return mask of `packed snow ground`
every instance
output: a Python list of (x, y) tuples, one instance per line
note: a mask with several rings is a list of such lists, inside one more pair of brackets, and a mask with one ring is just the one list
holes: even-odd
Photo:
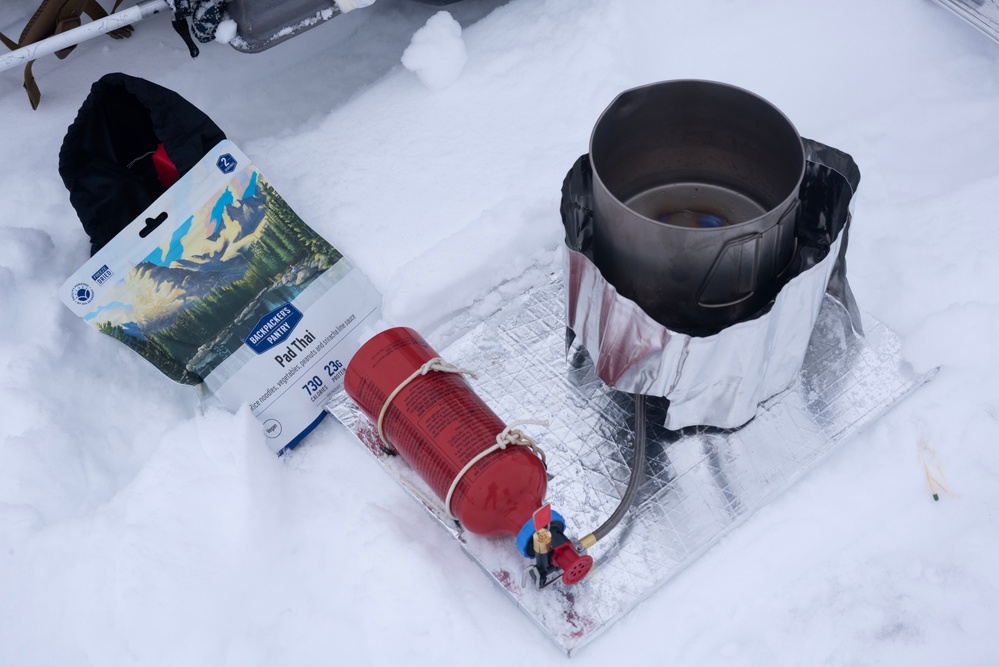
[[(384, 294), (386, 321), (430, 332), (464, 309), (498, 301), (492, 290), (556, 259), (560, 244), (559, 187), (601, 110), (622, 89), (667, 78), (706, 78), (736, 84), (767, 97), (793, 120), (802, 134), (852, 153), (863, 172), (849, 254), (850, 277), (861, 306), (898, 332), (916, 369), (943, 368), (938, 376), (574, 657), (578, 664), (697, 665), (992, 665), (999, 654), (999, 292), (999, 125), (999, 46), (929, 0), (845, 0), (833, 3), (733, 0), (470, 0), (448, 8), (461, 34), (442, 18), (427, 27), (417, 58), (429, 85), (399, 63), (412, 38), (439, 9), (402, 0), (380, 0), (259, 55), (246, 55), (214, 43), (194, 62), (163, 17), (144, 22), (129, 41), (95, 40), (82, 45), (64, 62), (48, 57), (34, 67), (44, 98), (34, 113), (23, 94), (19, 70), (0, 73), (0, 313), (0, 665), (144, 665), (509, 664), (566, 659), (336, 423), (329, 419), (290, 457), (272, 457), (249, 412), (200, 414), (192, 389), (176, 386), (123, 346), (90, 330), (58, 302), (57, 287), (87, 258), (89, 245), (56, 170), (62, 136), (95, 79), (119, 69), (174, 89), (209, 114), (253, 159), (300, 215), (354, 260)], [(34, 0), (15, 0), (0, 7), (0, 30), (16, 34), (34, 8)], [(933, 502), (923, 464), (948, 486)]]

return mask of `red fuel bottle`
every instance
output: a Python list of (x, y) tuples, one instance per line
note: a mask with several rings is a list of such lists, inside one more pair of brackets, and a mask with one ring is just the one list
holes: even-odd
[[(347, 365), (344, 389), (376, 426), (386, 401), (402, 385), (385, 410), (382, 420), (382, 431), (389, 444), (420, 476), (444, 503), (454, 481), (469, 462), (493, 445), (507, 426), (479, 397), (460, 373), (431, 370), (406, 382), (410, 377), (438, 355), (418, 333), (408, 328), (394, 328), (381, 332), (362, 346)], [(547, 485), (546, 471), (543, 462), (529, 447), (512, 444), (484, 456), (465, 471), (453, 489), (449, 510), (469, 532), (487, 536), (516, 535), (542, 505)]]

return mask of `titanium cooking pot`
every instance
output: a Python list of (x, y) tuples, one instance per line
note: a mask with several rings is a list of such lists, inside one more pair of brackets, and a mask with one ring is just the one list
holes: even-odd
[(696, 335), (707, 335), (759, 313), (779, 292), (795, 250), (795, 224), (799, 206), (798, 195), (806, 164), (801, 137), (788, 118), (766, 100), (738, 87), (710, 81), (674, 80), (639, 87), (621, 93), (600, 116), (591, 135), (590, 152), (593, 174), (594, 263), (621, 294), (635, 301), (647, 314), (670, 329)]

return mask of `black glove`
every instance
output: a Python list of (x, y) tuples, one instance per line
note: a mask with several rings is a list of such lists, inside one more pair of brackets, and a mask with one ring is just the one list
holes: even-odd
[[(188, 46), (191, 56), (196, 58), (199, 54), (199, 48), (191, 38), (191, 32), (202, 43), (210, 42), (215, 38), (216, 30), (221, 22), (227, 15), (224, 8), (226, 0), (168, 0), (174, 15), (172, 25)], [(190, 29), (187, 23), (190, 18)]]

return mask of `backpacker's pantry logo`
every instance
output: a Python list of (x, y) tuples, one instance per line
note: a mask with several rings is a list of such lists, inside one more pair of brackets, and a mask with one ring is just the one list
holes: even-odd
[(245, 343), (258, 354), (262, 354), (283, 342), (290, 337), (292, 332), (304, 316), (293, 304), (287, 303), (261, 317), (245, 339)]
[(92, 288), (86, 283), (77, 283), (73, 288), (71, 297), (74, 302), (80, 305), (85, 305), (91, 302), (94, 296)]

